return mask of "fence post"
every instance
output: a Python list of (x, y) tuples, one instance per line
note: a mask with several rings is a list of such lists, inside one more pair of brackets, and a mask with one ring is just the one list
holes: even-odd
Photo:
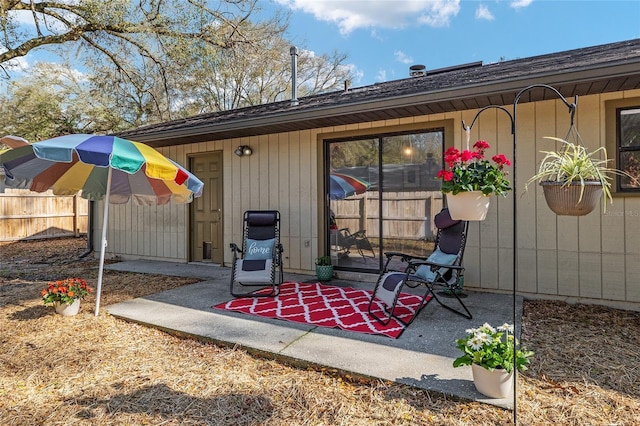
[(363, 196), (359, 201), (360, 205), (359, 211), (360, 215), (359, 220), (359, 225), (358, 230), (365, 230), (367, 229), (367, 225), (366, 221), (368, 216), (367, 213), (368, 213), (367, 204), (367, 196), (366, 191)]
[(75, 237), (79, 237), (79, 217), (78, 198), (78, 194), (73, 195), (73, 229), (74, 235)]

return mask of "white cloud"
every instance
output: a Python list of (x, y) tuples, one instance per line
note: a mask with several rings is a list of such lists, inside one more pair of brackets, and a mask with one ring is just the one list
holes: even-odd
[(352, 82), (352, 86), (359, 85), (364, 77), (364, 71), (359, 68), (355, 65), (353, 64), (349, 64), (348, 67), (351, 71), (353, 81)]
[(524, 8), (530, 5), (533, 1), (534, 0), (513, 0), (510, 5), (510, 7), (515, 8), (513, 9)]
[(395, 59), (397, 61), (404, 64), (408, 64), (413, 63), (414, 59), (410, 56), (401, 51), (396, 50), (394, 53)]
[(13, 72), (19, 73), (21, 72), (25, 72), (29, 69), (30, 65), (25, 57), (18, 57), (10, 60), (2, 64), (8, 71)]
[(452, 18), (456, 16), (460, 9), (460, 0), (397, 0), (392, 2), (388, 0), (371, 0), (367, 1), (357, 0), (276, 0), (276, 2), (293, 10), (297, 10), (312, 14), (318, 20), (335, 23), (339, 27), (342, 34), (347, 35), (356, 29), (377, 27), (388, 28), (401, 28), (411, 25), (420, 25), (424, 24), (435, 27), (447, 26)]
[(490, 21), (496, 19), (493, 15), (489, 10), (487, 6), (480, 4), (476, 10), (476, 19), (481, 19), (488, 20)]
[(436, 0), (428, 2), (428, 7), (426, 12), (421, 15), (418, 20), (419, 23), (424, 23), (433, 27), (441, 27), (448, 26), (450, 22), (450, 18), (457, 15), (460, 10), (460, 0)]
[[(46, 33), (60, 33), (68, 30), (68, 26), (59, 20), (47, 15), (47, 16), (36, 12), (35, 14), (38, 18), (40, 30)], [(30, 28), (35, 29), (35, 22), (34, 13), (30, 11), (20, 10), (11, 10), (7, 13), (10, 17), (20, 24)], [(65, 12), (60, 12), (60, 16), (65, 16)], [(66, 15), (70, 15), (67, 12)]]
[(379, 70), (375, 78), (376, 80), (382, 82), (387, 81), (387, 78), (386, 71), (381, 69), (382, 70)]

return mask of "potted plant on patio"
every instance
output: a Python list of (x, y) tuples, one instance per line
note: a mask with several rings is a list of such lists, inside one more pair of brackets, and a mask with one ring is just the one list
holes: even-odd
[(514, 335), (513, 325), (507, 324), (495, 328), (485, 322), (481, 327), (467, 330), (467, 337), (455, 341), (457, 346), (464, 354), (454, 360), (453, 366), (457, 367), (471, 365), (475, 388), (481, 393), (492, 398), (503, 398), (509, 395), (513, 382), (514, 354), (516, 368), (520, 371), (525, 371), (534, 353), (521, 347)]
[(490, 161), (485, 158), (485, 151), (491, 147), (485, 140), (479, 140), (473, 145), (474, 151), (464, 149), (461, 153), (458, 149), (451, 147), (445, 152), (444, 161), (448, 166), (438, 172), (437, 178), (442, 179), (441, 191), (446, 194), (447, 203), (452, 219), (459, 220), (484, 220), (490, 204), (490, 198), (491, 194), (506, 196), (511, 189), (510, 183), (506, 176), (505, 166), (511, 166), (511, 161), (506, 158), (504, 154), (498, 154), (493, 156)]
[(80, 305), (80, 300), (87, 296), (91, 291), (84, 279), (78, 278), (67, 278), (67, 279), (49, 282), (46, 288), (41, 291), (42, 298), (45, 305), (53, 304), (55, 312), (64, 316), (76, 315), (79, 311)]
[(548, 205), (553, 212), (559, 215), (581, 216), (590, 213), (596, 206), (600, 198), (604, 193), (603, 209), (606, 213), (606, 203), (607, 199), (612, 203), (611, 184), (612, 175), (623, 175), (635, 181), (637, 180), (625, 172), (617, 169), (607, 167), (608, 161), (606, 150), (603, 146), (591, 152), (579, 142), (574, 143), (561, 138), (551, 137), (544, 138), (562, 142), (562, 149), (555, 151), (541, 151), (545, 156), (540, 164), (537, 173), (529, 179), (525, 186), (525, 191), (530, 183), (538, 181), (542, 187)]
[(316, 275), (319, 281), (326, 281), (330, 280), (333, 276), (333, 265), (331, 261), (331, 256), (322, 256), (315, 259), (316, 269)]

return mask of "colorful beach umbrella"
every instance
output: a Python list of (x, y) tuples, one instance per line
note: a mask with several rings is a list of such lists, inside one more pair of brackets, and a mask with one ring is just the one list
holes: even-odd
[(367, 182), (359, 178), (349, 175), (337, 173), (333, 173), (329, 175), (330, 184), (329, 193), (330, 199), (335, 200), (343, 199), (353, 195), (364, 193), (372, 186)]
[(55, 195), (73, 195), (79, 192), (83, 198), (94, 200), (105, 200), (102, 242), (96, 297), (95, 315), (98, 315), (105, 255), (109, 203), (121, 204), (130, 201), (140, 205), (161, 205), (171, 202), (186, 203), (202, 194), (203, 183), (187, 170), (148, 145), (112, 136), (74, 134), (54, 138), (9, 150), (0, 153), (0, 163), (5, 169), (5, 185), (12, 188), (27, 188), (36, 192), (44, 192), (51, 189)]

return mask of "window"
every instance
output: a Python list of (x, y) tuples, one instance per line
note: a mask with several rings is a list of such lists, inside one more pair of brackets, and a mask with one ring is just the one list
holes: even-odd
[[(640, 106), (635, 107), (623, 108), (618, 108), (616, 113), (617, 131), (617, 147), (618, 149), (617, 168), (626, 172), (638, 180), (640, 180)], [(640, 192), (640, 188), (639, 184), (628, 177), (624, 176), (618, 176), (618, 190), (621, 192)]]
[[(326, 165), (328, 226), (327, 245), (334, 265), (340, 269), (373, 272), (378, 271), (385, 259), (383, 251), (399, 251), (410, 254), (423, 255), (431, 252), (436, 231), (433, 226), (433, 217), (442, 207), (441, 182), (435, 178), (442, 165), (442, 156), (445, 145), (445, 126), (387, 134), (368, 134), (363, 136), (326, 140)], [(365, 187), (344, 190), (341, 185), (354, 180), (364, 183)]]

